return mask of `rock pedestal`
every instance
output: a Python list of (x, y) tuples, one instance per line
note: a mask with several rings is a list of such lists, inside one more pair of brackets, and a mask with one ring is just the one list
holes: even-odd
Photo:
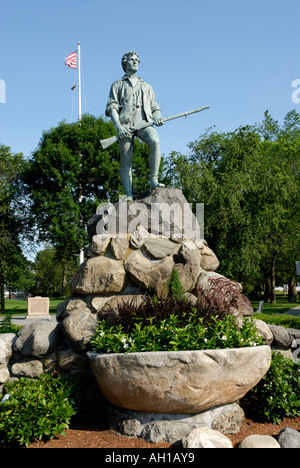
[[(90, 338), (91, 332), (97, 321), (104, 318), (112, 325), (118, 316), (118, 304), (134, 300), (140, 303), (145, 295), (167, 296), (172, 270), (176, 269), (188, 297), (192, 300), (197, 298), (197, 286), (208, 289), (211, 279), (222, 279), (230, 284), (233, 292), (240, 293), (242, 288), (238, 283), (231, 281), (215, 272), (219, 265), (218, 259), (202, 237), (200, 224), (180, 189), (158, 188), (140, 200), (128, 202), (121, 201), (113, 205), (104, 206), (88, 221), (89, 245), (86, 251), (86, 259), (73, 278), (70, 289), (73, 298), (60, 305), (58, 309), (57, 319), (62, 322), (63, 329), (71, 336), (77, 348), (83, 349)], [(246, 302), (231, 312), (237, 316), (250, 316), (253, 312), (250, 303)], [(76, 330), (83, 333), (86, 327), (87, 338), (80, 339)]]

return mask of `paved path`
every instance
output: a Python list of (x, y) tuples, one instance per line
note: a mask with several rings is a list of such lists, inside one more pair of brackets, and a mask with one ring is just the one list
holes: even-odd
[(293, 316), (300, 316), (300, 305), (299, 305), (294, 308), (289, 310), (290, 311), (285, 312), (285, 314)]
[(29, 324), (38, 321), (56, 321), (56, 315), (49, 315), (48, 317), (44, 318), (36, 317), (38, 318), (26, 318), (26, 315), (22, 315), (18, 316), (17, 315), (13, 315), (12, 318), (12, 323), (17, 325), (22, 326), (26, 324)]

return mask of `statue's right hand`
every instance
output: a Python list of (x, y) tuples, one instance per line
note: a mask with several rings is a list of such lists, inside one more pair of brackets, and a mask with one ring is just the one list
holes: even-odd
[(118, 135), (119, 139), (124, 139), (122, 138), (130, 137), (131, 135), (130, 131), (125, 127), (121, 126), (119, 128), (118, 126), (117, 132), (118, 130)]

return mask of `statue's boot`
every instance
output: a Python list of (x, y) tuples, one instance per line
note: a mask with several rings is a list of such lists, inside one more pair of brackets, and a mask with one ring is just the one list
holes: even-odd
[(121, 166), (120, 175), (121, 181), (125, 195), (126, 195), (126, 200), (129, 201), (133, 200), (132, 189), (132, 180), (131, 169), (130, 169), (127, 167), (122, 167), (122, 164)]
[(149, 163), (151, 182), (151, 189), (158, 187), (165, 187), (165, 185), (161, 183), (159, 183), (158, 176), (161, 158), (160, 152), (160, 148), (158, 147), (159, 148), (156, 147), (152, 152), (150, 147)]

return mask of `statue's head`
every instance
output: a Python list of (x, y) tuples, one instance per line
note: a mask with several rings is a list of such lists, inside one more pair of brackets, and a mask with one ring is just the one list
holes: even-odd
[(121, 62), (122, 63), (122, 67), (125, 73), (126, 73), (126, 68), (127, 60), (128, 58), (133, 56), (137, 56), (140, 63), (140, 61), (139, 56), (137, 52), (133, 50), (124, 54), (124, 55)]

